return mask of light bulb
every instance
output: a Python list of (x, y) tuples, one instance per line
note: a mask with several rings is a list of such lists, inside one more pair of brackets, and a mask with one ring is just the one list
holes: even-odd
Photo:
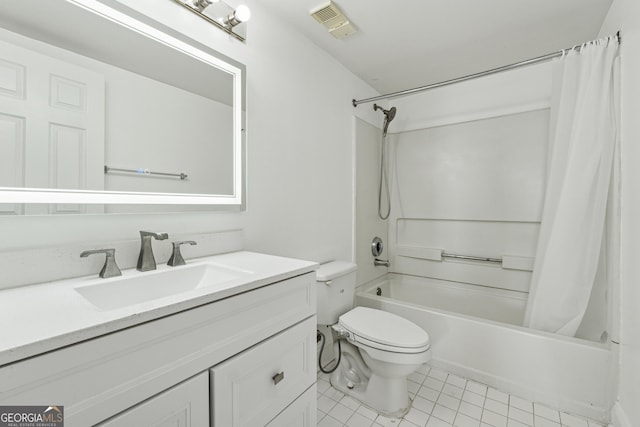
[(235, 11), (224, 19), (224, 23), (228, 28), (232, 28), (240, 24), (249, 20), (251, 15), (248, 7), (244, 5), (239, 5)]
[(236, 9), (234, 14), (236, 19), (241, 22), (246, 22), (250, 19), (251, 13), (249, 8), (245, 5), (239, 5)]

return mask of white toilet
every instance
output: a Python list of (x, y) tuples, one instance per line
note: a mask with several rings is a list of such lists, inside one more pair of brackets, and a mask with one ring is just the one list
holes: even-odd
[[(402, 416), (411, 408), (407, 386), (407, 377), (430, 359), (431, 355), (429, 336), (422, 328), (404, 318), (388, 312), (364, 307), (353, 308), (357, 266), (352, 263), (335, 261), (321, 265), (317, 272), (317, 316), (319, 325), (332, 325), (338, 336), (346, 337), (340, 341), (341, 351), (340, 364), (331, 375), (330, 381), (333, 387), (354, 398), (383, 415), (398, 417)], [(334, 346), (337, 355), (337, 342)]]

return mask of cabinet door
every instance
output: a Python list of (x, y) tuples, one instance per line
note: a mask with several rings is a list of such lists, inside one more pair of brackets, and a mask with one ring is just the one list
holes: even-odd
[(209, 388), (208, 373), (204, 372), (163, 392), (99, 425), (103, 427), (128, 427), (135, 426), (170, 427), (200, 427), (209, 425)]
[(315, 427), (317, 423), (317, 397), (316, 392), (317, 388), (315, 382), (314, 385), (308, 389), (291, 404), (279, 414), (274, 419), (268, 423), (266, 427)]

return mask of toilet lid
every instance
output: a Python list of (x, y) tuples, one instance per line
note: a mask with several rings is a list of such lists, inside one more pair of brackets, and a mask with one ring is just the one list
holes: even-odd
[(371, 345), (376, 343), (397, 348), (416, 349), (425, 349), (429, 347), (429, 337), (427, 332), (412, 322), (406, 319), (391, 313), (380, 310), (363, 307), (357, 307), (352, 310), (340, 316), (339, 323), (355, 335), (362, 338)]
[(357, 265), (353, 263), (342, 261), (332, 261), (324, 264), (321, 264), (316, 272), (316, 280), (322, 282), (326, 282), (340, 277), (357, 270)]

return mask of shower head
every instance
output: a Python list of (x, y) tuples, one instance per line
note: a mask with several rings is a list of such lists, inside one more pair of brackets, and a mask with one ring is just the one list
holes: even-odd
[(386, 116), (386, 118), (389, 122), (393, 120), (396, 114), (396, 107), (392, 107), (388, 110), (383, 110), (383, 112)]
[(382, 110), (382, 111), (385, 115), (385, 119), (383, 127), (383, 136), (386, 136), (388, 127), (391, 121), (395, 118), (396, 112), (396, 107), (392, 107), (388, 110), (386, 110), (376, 104), (374, 104), (374, 110)]

